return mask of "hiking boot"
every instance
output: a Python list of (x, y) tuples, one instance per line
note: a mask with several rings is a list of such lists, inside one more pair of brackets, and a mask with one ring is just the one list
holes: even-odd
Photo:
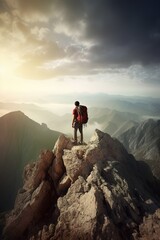
[(71, 141), (73, 145), (77, 145), (78, 143), (77, 142), (73, 140), (74, 141)]

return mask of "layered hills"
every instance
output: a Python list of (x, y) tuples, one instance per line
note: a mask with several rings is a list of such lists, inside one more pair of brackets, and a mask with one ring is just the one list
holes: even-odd
[(27, 163), (31, 162), (37, 158), (40, 153), (41, 149), (51, 149), (53, 145), (57, 139), (60, 133), (55, 131), (50, 130), (45, 124), (40, 125), (29, 118), (20, 111), (16, 111), (7, 114), (0, 118), (0, 190), (1, 194), (0, 205), (0, 212), (8, 209), (13, 207), (13, 203), (18, 189), (22, 184), (22, 174), (24, 167)]
[[(137, 113), (131, 113), (128, 108), (126, 110), (120, 107), (118, 111), (112, 108), (103, 107), (107, 104), (101, 104), (101, 106), (94, 107), (88, 106), (89, 118), (89, 123), (87, 128), (85, 129), (87, 140), (89, 140), (95, 128), (101, 129), (103, 131), (115, 136), (116, 137), (123, 132), (127, 130), (138, 122), (142, 120), (142, 115), (143, 111)], [(48, 127), (57, 131), (60, 131), (66, 134), (72, 134), (71, 122), (72, 114), (72, 108), (75, 106), (67, 105), (61, 106), (61, 104), (53, 106), (53, 111), (50, 106), (50, 110), (44, 108), (33, 104), (27, 104), (5, 103), (0, 103), (0, 110), (5, 113), (5, 111), (10, 111), (9, 112), (14, 110), (19, 109), (35, 121), (41, 124), (42, 122), (46, 123)], [(60, 113), (60, 115), (54, 114), (55, 109), (57, 113)], [(150, 113), (148, 110), (148, 116)], [(70, 113), (66, 113), (66, 111), (69, 112)]]
[(119, 136), (118, 138), (124, 145), (127, 150), (135, 156), (137, 160), (142, 160), (146, 162), (151, 168), (153, 173), (156, 177), (160, 179), (160, 120), (157, 120), (149, 119), (147, 120), (142, 122), (131, 128)]
[(3, 233), (4, 239), (47, 240), (61, 239), (62, 240), (97, 240), (101, 239), (124, 240), (158, 240), (160, 232), (158, 222), (160, 218), (160, 187), (159, 183), (153, 175), (148, 166), (143, 162), (136, 161), (132, 155), (128, 153), (121, 143), (116, 139), (111, 138), (111, 136), (97, 129), (88, 144), (74, 146), (70, 139), (63, 135), (60, 136), (54, 147), (53, 151), (48, 150), (41, 153), (39, 160), (26, 166), (24, 172), (24, 184), (17, 196), (14, 209), (6, 216), (6, 221)]

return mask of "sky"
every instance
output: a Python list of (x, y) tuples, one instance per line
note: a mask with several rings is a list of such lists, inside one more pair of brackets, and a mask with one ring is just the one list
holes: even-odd
[(116, 95), (137, 96), (145, 96), (160, 97), (160, 12), (159, 14), (160, 4), (158, 0), (91, 0), (1, 0), (0, 1), (0, 101), (7, 101), (36, 102), (55, 94), (79, 94), (86, 93), (90, 94), (99, 93), (104, 93)]

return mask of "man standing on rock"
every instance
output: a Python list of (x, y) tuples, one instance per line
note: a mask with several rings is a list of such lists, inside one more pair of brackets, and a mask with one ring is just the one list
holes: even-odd
[(74, 143), (77, 144), (77, 130), (79, 130), (80, 134), (80, 144), (83, 144), (83, 124), (81, 120), (80, 111), (81, 106), (80, 105), (79, 101), (76, 101), (75, 104), (75, 108), (73, 109), (73, 113), (72, 126), (74, 129)]

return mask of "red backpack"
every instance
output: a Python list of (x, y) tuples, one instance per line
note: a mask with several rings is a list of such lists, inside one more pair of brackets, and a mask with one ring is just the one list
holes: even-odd
[(80, 123), (85, 124), (88, 122), (88, 116), (87, 107), (82, 105), (81, 104), (78, 108), (78, 115), (77, 119)]

